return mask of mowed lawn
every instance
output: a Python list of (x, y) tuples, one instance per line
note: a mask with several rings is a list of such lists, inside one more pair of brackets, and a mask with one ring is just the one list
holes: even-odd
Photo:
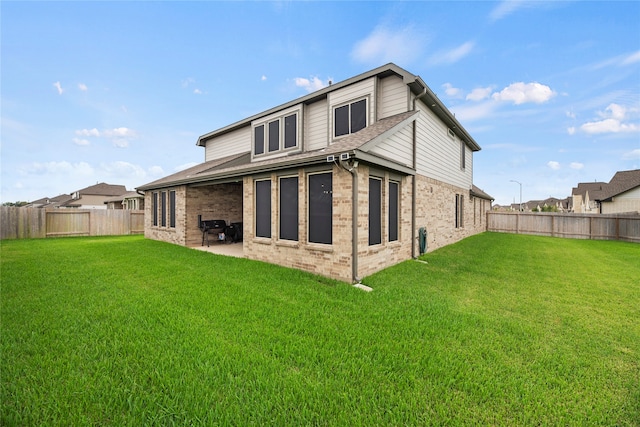
[(228, 258), (134, 236), (1, 241), (1, 363), (1, 425), (37, 426), (104, 425), (366, 426), (435, 425), (640, 425), (640, 244), (485, 233), (422, 256), (427, 263), (407, 261), (363, 280), (374, 291), (369, 293), (340, 282), (259, 262)]

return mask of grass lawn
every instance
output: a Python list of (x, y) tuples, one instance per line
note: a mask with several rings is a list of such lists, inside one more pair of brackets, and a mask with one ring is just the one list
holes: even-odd
[(1, 245), (0, 425), (134, 425), (275, 425), (279, 426), (468, 425), (640, 425), (640, 245), (632, 243), (559, 239), (531, 236), (485, 233), (422, 256), (427, 264), (411, 260), (364, 279), (375, 291), (367, 293), (340, 282), (263, 263), (223, 257), (134, 236), (3, 241)]

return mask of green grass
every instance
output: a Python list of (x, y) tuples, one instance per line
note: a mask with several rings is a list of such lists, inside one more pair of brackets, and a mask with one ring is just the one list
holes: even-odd
[(223, 257), (137, 237), (79, 238), (3, 241), (1, 248), (0, 425), (241, 425), (364, 425), (640, 425), (640, 244), (576, 240), (484, 233), (421, 257), (429, 263), (407, 261), (363, 280), (375, 290), (369, 294), (340, 282), (259, 262)]

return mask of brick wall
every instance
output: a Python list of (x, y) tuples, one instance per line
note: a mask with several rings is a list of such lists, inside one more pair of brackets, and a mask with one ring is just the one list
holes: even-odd
[[(223, 219), (228, 222), (243, 222), (244, 234), (243, 248), (245, 256), (251, 259), (287, 266), (350, 282), (353, 278), (352, 265), (352, 223), (353, 179), (351, 174), (335, 164), (324, 172), (332, 171), (333, 181), (332, 207), (333, 211), (332, 245), (308, 243), (307, 216), (307, 176), (314, 171), (302, 169), (293, 172), (299, 179), (299, 210), (298, 241), (279, 240), (278, 174), (260, 175), (260, 179), (271, 178), (272, 238), (255, 237), (254, 176), (244, 177), (242, 184), (236, 183), (196, 187), (176, 186), (176, 228), (152, 227), (151, 192), (145, 194), (145, 237), (188, 246), (200, 245), (202, 236), (197, 223), (198, 214), (204, 219)], [(428, 233), (427, 248), (429, 252), (486, 229), (486, 211), (491, 205), (482, 199), (472, 199), (468, 190), (422, 176), (395, 177), (384, 171), (370, 169), (364, 164), (358, 168), (358, 278), (365, 277), (387, 267), (411, 258), (413, 250), (418, 255), (418, 228), (426, 227)], [(382, 244), (368, 246), (369, 177), (374, 175), (382, 179)], [(399, 182), (399, 216), (398, 241), (388, 242), (388, 181), (393, 180)], [(463, 222), (461, 227), (455, 228), (455, 207), (456, 193), (463, 196)], [(413, 179), (416, 179), (417, 189), (415, 229), (412, 233), (412, 201)]]

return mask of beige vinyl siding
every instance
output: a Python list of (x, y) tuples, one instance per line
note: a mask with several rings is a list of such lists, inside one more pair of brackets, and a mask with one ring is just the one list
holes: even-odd
[(236, 154), (247, 152), (251, 150), (251, 126), (248, 125), (240, 129), (228, 133), (210, 140), (206, 142), (205, 153), (205, 161), (209, 161)]
[(376, 113), (375, 90), (375, 84), (377, 80), (374, 76), (370, 78), (329, 93), (328, 130), (329, 140), (333, 140), (333, 109), (343, 104), (358, 100), (366, 97), (368, 113), (367, 118), (367, 127), (375, 122)]
[(449, 136), (447, 126), (430, 110), (424, 106), (423, 102), (418, 102), (416, 107), (422, 112), (417, 120), (417, 153), (416, 157), (417, 165), (417, 173), (462, 188), (472, 188), (472, 152), (466, 145), (466, 167), (462, 171), (460, 160), (460, 141), (457, 135), (453, 138)]
[(378, 120), (390, 116), (408, 111), (409, 105), (409, 90), (401, 77), (393, 75), (379, 80), (379, 90), (377, 98), (378, 110)]
[(413, 125), (411, 122), (401, 130), (397, 132), (371, 149), (370, 152), (396, 161), (409, 167), (412, 167), (412, 147)]
[(329, 113), (327, 98), (324, 99), (305, 106), (304, 113), (304, 151), (311, 151), (324, 148), (328, 145), (327, 135), (329, 134), (327, 121)]

